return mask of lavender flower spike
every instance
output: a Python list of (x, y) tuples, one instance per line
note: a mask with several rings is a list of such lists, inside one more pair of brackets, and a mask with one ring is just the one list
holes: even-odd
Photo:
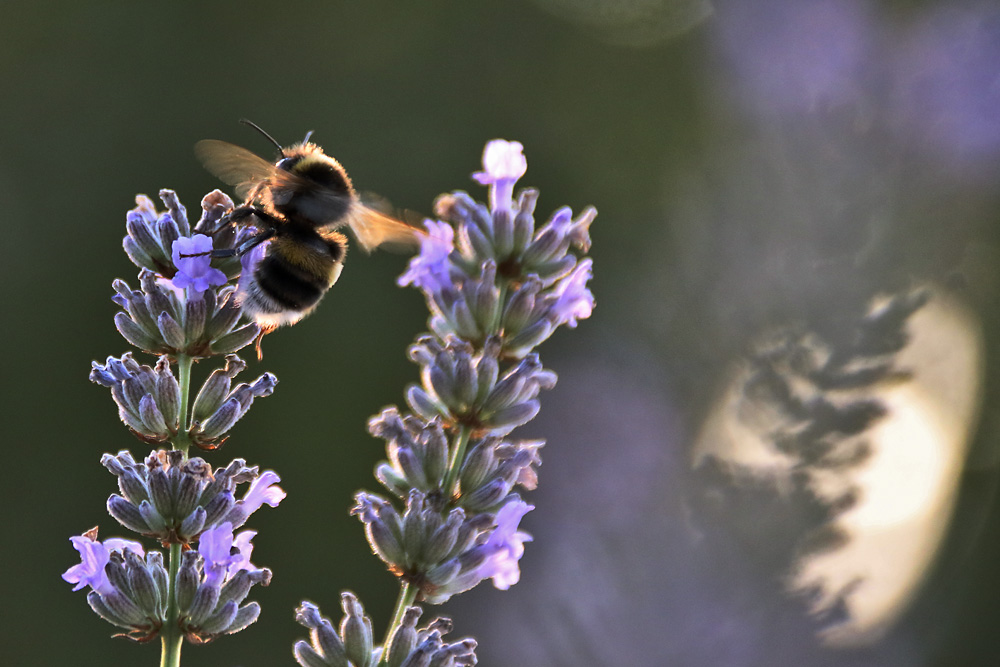
[(510, 433), (535, 417), (541, 407), (540, 393), (555, 386), (557, 374), (544, 367), (536, 348), (562, 325), (572, 328), (591, 315), (596, 302), (587, 285), (592, 277), (592, 261), (584, 256), (591, 244), (589, 229), (598, 212), (590, 206), (574, 217), (571, 209), (563, 206), (538, 227), (533, 214), (540, 193), (527, 187), (514, 195), (514, 186), (528, 167), (520, 143), (494, 139), (483, 150), (483, 169), (472, 177), (489, 188), (489, 207), (460, 191), (438, 197), (433, 208), (439, 220), (424, 222), (428, 233), (398, 284), (415, 286), (423, 293), (429, 312), (428, 333), (418, 335), (407, 354), (420, 368), (418, 381), (405, 390), (408, 414), (391, 405), (369, 421), (370, 434), (385, 441), (387, 459), (376, 466), (375, 477), (392, 494), (388, 498), (360, 490), (351, 513), (361, 520), (372, 551), (400, 581), (399, 598), (382, 647), (375, 647), (369, 659), (367, 643), (351, 652), (347, 626), (370, 625), (358, 606), (347, 605), (340, 635), (315, 606), (303, 602), (296, 619), (311, 630), (311, 642), (298, 641), (293, 650), (303, 667), (376, 667), (453, 667), (476, 664), (474, 639), (447, 644), (441, 638), (452, 626), (441, 618), (418, 630), (419, 603), (440, 604), (488, 579), (502, 591), (520, 581), (520, 561), (532, 536), (518, 529), (521, 519), (535, 507), (522, 500), (517, 489), (529, 491), (537, 487), (540, 440), (511, 439)]

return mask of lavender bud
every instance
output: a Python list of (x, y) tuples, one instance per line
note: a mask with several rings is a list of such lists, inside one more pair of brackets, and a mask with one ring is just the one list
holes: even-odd
[(141, 327), (128, 317), (127, 313), (119, 312), (114, 317), (115, 326), (121, 335), (131, 344), (140, 349), (153, 354), (165, 352), (162, 342), (150, 335)]
[(181, 613), (187, 615), (194, 600), (200, 580), (200, 574), (196, 566), (198, 562), (198, 554), (195, 550), (182, 553), (182, 559), (176, 582), (176, 591), (178, 606)]
[(406, 608), (400, 624), (388, 642), (387, 667), (400, 667), (416, 646), (417, 640), (416, 624), (423, 612), (419, 607), (413, 606)]
[(162, 413), (164, 421), (170, 431), (176, 432), (178, 420), (181, 395), (180, 386), (170, 369), (169, 360), (164, 356), (159, 359), (155, 367), (156, 377), (156, 403)]
[(221, 435), (230, 429), (243, 414), (243, 408), (239, 401), (234, 398), (230, 398), (210, 417), (199, 427), (199, 434), (206, 439), (213, 439)]
[(253, 323), (249, 323), (231, 332), (216, 339), (210, 346), (210, 351), (214, 354), (231, 354), (251, 343), (260, 333), (259, 327)]
[(229, 393), (231, 386), (231, 379), (245, 368), (245, 363), (238, 356), (230, 354), (226, 358), (226, 364), (224, 368), (213, 371), (197, 394), (193, 406), (193, 416), (196, 421), (202, 421), (206, 419), (213, 413), (218, 410)]
[(199, 632), (209, 635), (216, 635), (221, 634), (230, 626), (237, 616), (238, 610), (238, 605), (234, 602), (230, 601), (219, 605), (211, 615), (199, 624)]
[(514, 223), (510, 211), (502, 209), (494, 211), (493, 216), (493, 233), (495, 252), (495, 256), (501, 260), (509, 257), (514, 247)]
[(401, 498), (405, 497), (412, 485), (406, 475), (398, 473), (389, 463), (384, 462), (377, 465), (374, 473), (376, 478), (387, 490)]
[(186, 210), (179, 200), (175, 192), (169, 189), (161, 189), (158, 194), (162, 202), (167, 208), (170, 215), (177, 225), (180, 233), (184, 235), (189, 235), (191, 230), (189, 224)]
[(185, 305), (184, 324), (184, 328), (187, 338), (192, 341), (201, 339), (204, 333), (207, 322), (208, 310), (208, 304), (204, 298), (189, 298)]
[[(161, 602), (161, 592), (157, 587), (153, 577), (146, 568), (144, 561), (132, 552), (126, 552), (128, 583), (133, 595), (133, 599), (147, 617), (158, 617), (162, 611)], [(166, 593), (165, 589), (162, 593)]]
[(145, 427), (147, 432), (167, 440), (170, 436), (170, 431), (166, 423), (163, 415), (157, 406), (155, 400), (151, 394), (145, 394), (139, 402), (139, 414)]
[(109, 514), (127, 528), (137, 533), (145, 535), (150, 533), (151, 529), (137, 506), (118, 495), (111, 495), (106, 506)]
[(467, 454), (460, 475), (460, 482), (463, 493), (478, 488), (489, 478), (495, 468), (496, 460), (494, 453), (495, 441), (491, 439), (481, 441), (472, 447)]
[(340, 627), (342, 639), (347, 657), (354, 665), (361, 667), (371, 664), (372, 660), (373, 641), (371, 620), (365, 616), (363, 608), (357, 597), (346, 591), (342, 595), (342, 604), (345, 614)]

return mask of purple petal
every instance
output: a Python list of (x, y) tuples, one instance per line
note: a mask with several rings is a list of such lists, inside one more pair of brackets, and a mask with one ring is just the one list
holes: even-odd
[(101, 542), (85, 534), (80, 536), (74, 536), (69, 539), (80, 555), (81, 563), (68, 569), (62, 576), (65, 581), (75, 584), (73, 590), (76, 591), (88, 585), (95, 591), (103, 595), (113, 592), (114, 588), (107, 579), (105, 569), (112, 551), (121, 551), (128, 548), (140, 556), (144, 556), (144, 551), (139, 543), (119, 538), (114, 538)]
[(558, 324), (565, 324), (571, 328), (576, 328), (578, 319), (587, 319), (591, 314), (596, 301), (586, 285), (592, 276), (592, 260), (588, 258), (579, 262), (574, 270), (557, 283), (552, 293), (555, 300), (551, 307), (551, 311)]
[(429, 233), (421, 239), (420, 253), (411, 259), (407, 270), (396, 282), (401, 286), (412, 284), (419, 289), (433, 293), (438, 292), (441, 288), (452, 284), (449, 273), (449, 255), (454, 249), (454, 228), (448, 223), (426, 220), (424, 224)]
[(273, 471), (266, 471), (253, 481), (243, 498), (244, 510), (248, 516), (258, 509), (265, 503), (272, 507), (276, 507), (287, 494), (279, 487), (273, 485), (280, 481), (280, 477)]
[[(172, 243), (172, 260), (177, 269), (173, 282), (174, 286), (180, 288), (188, 288), (199, 294), (212, 287), (226, 284), (227, 278), (222, 271), (211, 267), (211, 255), (202, 253), (210, 253), (213, 247), (211, 237), (199, 233), (191, 237), (180, 237)], [(181, 255), (198, 255), (185, 257)]]

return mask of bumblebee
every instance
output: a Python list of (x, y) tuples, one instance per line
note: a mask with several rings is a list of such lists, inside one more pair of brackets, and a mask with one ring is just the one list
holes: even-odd
[(311, 313), (340, 276), (347, 249), (347, 239), (338, 229), (345, 226), (350, 228), (362, 248), (367, 252), (386, 244), (399, 248), (416, 248), (423, 233), (413, 227), (376, 211), (362, 204), (345, 169), (317, 145), (310, 142), (311, 132), (299, 143), (284, 148), (254, 123), (243, 120), (277, 147), (281, 157), (273, 164), (244, 148), (219, 140), (202, 140), (195, 145), (196, 156), (211, 173), (232, 186), (245, 203), (231, 211), (220, 223), (251, 227), (255, 233), (235, 248), (214, 250), (212, 256), (242, 256), (244, 269), (238, 284), (237, 296), (243, 309), (261, 328), (261, 338), (281, 325), (292, 325)]

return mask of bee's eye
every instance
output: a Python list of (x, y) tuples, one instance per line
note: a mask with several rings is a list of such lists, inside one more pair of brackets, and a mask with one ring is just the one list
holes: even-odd
[(287, 171), (291, 171), (295, 164), (300, 161), (300, 157), (287, 157), (279, 160), (276, 164), (277, 168), (282, 169)]

